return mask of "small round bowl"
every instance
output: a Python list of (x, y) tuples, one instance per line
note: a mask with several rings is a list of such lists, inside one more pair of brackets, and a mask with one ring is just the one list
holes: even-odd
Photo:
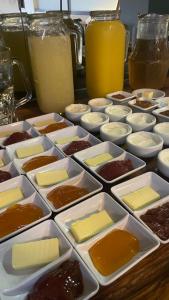
[(144, 131), (140, 131), (140, 132), (133, 133), (128, 136), (126, 140), (128, 149), (128, 151), (140, 157), (144, 157), (147, 158), (156, 156), (163, 146), (163, 139), (158, 135), (157, 134)]
[(97, 132), (99, 131), (101, 126), (109, 122), (109, 117), (105, 114), (101, 112), (91, 112), (87, 114), (86, 114), (81, 117), (81, 123), (82, 127), (83, 127), (89, 131), (93, 132)]
[(161, 98), (157, 98), (159, 99), (155, 100), (155, 103), (157, 103), (160, 109), (161, 108), (167, 106), (169, 106), (169, 97), (163, 97)]
[(134, 113), (132, 114), (127, 116), (126, 118), (126, 122), (132, 127), (133, 131), (133, 132), (142, 131), (151, 131), (156, 123), (156, 119), (153, 115), (146, 113)]
[(107, 141), (111, 141), (116, 144), (119, 145), (123, 144), (126, 142), (126, 138), (130, 133), (131, 135), (132, 130), (131, 126), (125, 123), (117, 122), (111, 122), (107, 124), (101, 126), (100, 131), (100, 135), (102, 140)]
[(169, 177), (169, 149), (165, 149), (161, 151), (160, 151), (158, 155), (157, 161), (157, 165), (160, 172), (167, 177)]
[(153, 100), (164, 97), (165, 96), (165, 92), (160, 90), (147, 88), (141, 88), (143, 89), (138, 89), (133, 91), (132, 94), (136, 96), (137, 97), (142, 97), (143, 93), (146, 92), (153, 92), (152, 100), (153, 98)]
[(105, 113), (109, 116), (110, 121), (115, 122), (113, 121), (117, 122), (119, 121), (121, 122), (125, 121), (127, 116), (132, 114), (132, 109), (130, 107), (123, 105), (112, 105), (114, 106), (110, 106), (105, 109)]
[(162, 122), (164, 123), (160, 123), (154, 126), (153, 130), (154, 132), (162, 137), (164, 142), (164, 145), (169, 146), (169, 122)]
[(65, 114), (68, 119), (72, 121), (76, 121), (76, 122), (80, 121), (81, 116), (83, 116), (85, 114), (90, 112), (91, 110), (90, 106), (85, 104), (71, 104), (67, 106), (66, 106), (65, 110)]
[(111, 100), (104, 98), (93, 98), (95, 99), (91, 99), (88, 103), (88, 104), (91, 108), (91, 110), (95, 112), (95, 111), (98, 112), (103, 112), (105, 111), (105, 107), (106, 108), (113, 105), (113, 102)]

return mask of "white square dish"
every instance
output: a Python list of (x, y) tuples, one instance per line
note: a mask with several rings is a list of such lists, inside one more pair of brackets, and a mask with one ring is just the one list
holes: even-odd
[(11, 159), (7, 151), (5, 150), (7, 149), (4, 149), (0, 150), (0, 158), (3, 162), (3, 164), (2, 168), (7, 165), (11, 162)]
[[(84, 261), (95, 276), (99, 283), (104, 286), (108, 285), (116, 280), (128, 271), (137, 264), (143, 259), (158, 248), (160, 244), (158, 240), (155, 236), (151, 234), (151, 232), (138, 221), (133, 217), (131, 215), (127, 215), (122, 221), (116, 224), (113, 229), (111, 228), (105, 232), (104, 232), (97, 236), (93, 239), (88, 241), (87, 242), (77, 246), (76, 249)], [(116, 229), (125, 230), (134, 235), (138, 239), (140, 247), (139, 251), (129, 262), (125, 264), (110, 275), (106, 276), (101, 275), (95, 267), (89, 255), (89, 249), (97, 242), (104, 237), (109, 233)], [(110, 250), (113, 251), (113, 249)]]
[(169, 121), (169, 116), (162, 115), (161, 113), (169, 110), (169, 106), (167, 106), (153, 110), (153, 112), (152, 113), (157, 117), (159, 122), (165, 122)]
[(98, 292), (99, 288), (98, 282), (97, 281), (94, 276), (87, 267), (86, 265), (80, 257), (76, 252), (75, 250), (71, 249), (68, 253), (67, 257), (65, 257), (63, 261), (59, 262), (52, 266), (42, 273), (37, 275), (36, 277), (24, 284), (19, 288), (17, 288), (11, 292), (8, 292), (1, 294), (2, 300), (26, 300), (28, 295), (31, 291), (34, 285), (42, 276), (51, 271), (57, 267), (59, 267), (64, 261), (71, 260), (78, 260), (83, 279), (84, 288), (83, 292), (81, 296), (76, 299), (81, 300), (86, 300), (90, 299)]
[[(31, 281), (39, 275), (37, 274), (42, 274), (46, 270), (47, 270), (52, 266), (63, 261), (67, 258), (70, 251), (71, 247), (69, 243), (57, 226), (55, 222), (51, 220), (47, 220), (20, 234), (3, 243), (0, 249), (0, 270), (1, 282), (0, 291), (11, 292), (29, 281)], [(59, 253), (60, 253), (59, 257), (50, 263), (43, 265), (39, 267), (29, 268), (21, 270), (17, 270), (13, 269), (12, 264), (12, 246), (16, 244), (24, 243), (46, 239), (55, 238), (56, 236), (59, 240)]]
[[(132, 95), (134, 94), (124, 91), (118, 91), (116, 92), (110, 93), (106, 95), (106, 99), (107, 98), (113, 101), (114, 104), (123, 104), (127, 102), (136, 96)], [(125, 97), (122, 99), (115, 98), (117, 97), (115, 96), (119, 94), (123, 96)]]
[[(122, 204), (124, 206), (133, 214), (137, 212), (142, 210), (142, 209), (135, 211), (130, 208), (123, 200), (123, 196), (135, 191), (146, 186), (151, 186), (156, 192), (160, 194), (160, 200), (155, 201), (160, 205), (160, 201), (164, 198), (166, 198), (169, 194), (169, 183), (162, 178), (160, 176), (153, 172), (148, 172), (129, 180), (115, 186), (111, 188), (111, 191)], [(150, 208), (152, 204), (146, 206), (146, 208)]]
[(3, 144), (7, 137), (13, 133), (17, 132), (21, 132), (25, 131), (33, 137), (31, 138), (39, 136), (39, 135), (36, 131), (31, 125), (24, 121), (19, 121), (21, 122), (18, 122), (6, 125), (0, 126), (0, 136), (3, 132), (3, 134), (7, 133), (7, 136), (3, 137), (0, 137), (0, 145), (4, 147), (6, 147)]
[(71, 127), (65, 128), (55, 132), (50, 133), (46, 135), (57, 148), (65, 155), (64, 151), (68, 146), (71, 142), (70, 142), (63, 144), (56, 143), (56, 141), (62, 138), (77, 136), (79, 137), (78, 141), (86, 141), (90, 142), (92, 146), (97, 144), (101, 143), (101, 141), (91, 134), (81, 127), (79, 126), (73, 126)]
[(150, 113), (159, 106), (158, 105), (155, 101), (149, 101), (152, 105), (152, 106), (145, 108), (142, 107), (136, 104), (136, 99), (132, 99), (134, 100), (130, 100), (128, 103), (131, 108), (132, 106), (133, 112), (141, 112), (139, 111), (143, 112), (147, 112)]
[[(121, 148), (110, 142), (105, 142), (88, 149), (87, 149), (76, 154), (74, 156), (78, 161), (84, 165), (89, 168), (89, 170), (97, 176), (103, 181), (108, 184), (111, 184), (126, 177), (143, 168), (146, 166), (146, 163), (142, 160), (131, 154), (125, 151)], [(107, 180), (98, 174), (99, 169), (106, 164), (113, 161), (127, 160), (131, 160), (134, 169), (110, 181)], [(111, 153), (114, 158), (106, 163), (101, 164), (100, 166), (94, 167), (90, 167), (85, 164), (85, 160), (105, 152)]]
[[(19, 148), (24, 148), (33, 146), (41, 144), (43, 146), (44, 150), (41, 154), (50, 149), (54, 146), (52, 142), (45, 136), (41, 136), (28, 140), (11, 145), (6, 147), (7, 152), (12, 160), (14, 159), (18, 159), (17, 155), (16, 154), (16, 150)], [(30, 159), (32, 156), (29, 156)], [(34, 156), (36, 155), (32, 155)]]
[[(42, 198), (36, 191), (33, 186), (25, 176), (22, 175), (15, 178), (8, 180), (6, 183), (4, 182), (0, 184), (0, 191), (3, 191), (18, 187), (20, 187), (23, 192), (24, 196), (25, 196), (23, 200), (17, 202), (17, 204), (22, 204), (20, 205), (31, 203), (35, 204), (43, 210), (43, 217), (29, 224), (24, 226), (17, 230), (11, 233), (0, 238), (0, 242), (4, 241), (4, 240), (12, 237), (13, 235), (18, 234), (23, 231), (27, 229), (33, 225), (35, 225), (44, 220), (50, 217), (51, 213), (51, 211), (49, 207)], [(4, 212), (8, 207), (0, 210), (0, 214)], [(9, 220), (10, 223), (13, 220)]]
[(10, 172), (8, 173), (10, 173), (12, 178), (13, 178), (20, 175), (14, 163), (12, 162), (10, 162), (10, 163), (1, 168), (0, 167), (0, 171)]
[[(59, 214), (55, 217), (55, 221), (60, 228), (71, 243), (75, 248), (82, 244), (86, 243), (90, 240), (94, 239), (101, 234), (110, 230), (111, 229), (113, 229), (116, 224), (122, 221), (128, 214), (128, 212), (112, 198), (109, 194), (102, 192), (74, 206)], [(106, 210), (107, 212), (114, 222), (111, 226), (103, 230), (99, 233), (88, 239), (88, 240), (78, 244), (70, 231), (70, 227), (71, 223), (97, 212), (101, 211), (102, 210)]]

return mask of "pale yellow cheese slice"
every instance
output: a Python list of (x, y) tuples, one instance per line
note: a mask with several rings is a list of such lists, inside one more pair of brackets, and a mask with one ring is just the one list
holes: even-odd
[(58, 183), (59, 182), (63, 181), (69, 178), (67, 171), (65, 169), (61, 169), (59, 170), (55, 170), (44, 172), (38, 173), (35, 175), (36, 179), (37, 182), (39, 186), (47, 186)]
[(112, 158), (113, 160), (113, 156), (111, 154), (107, 153), (102, 153), (102, 154), (95, 156), (85, 160), (85, 163), (89, 166), (95, 167), (101, 164), (111, 160)]
[(52, 239), (47, 239), (43, 240), (24, 243), (18, 244), (13, 245), (12, 250), (12, 267), (16, 270), (24, 269), (34, 267), (36, 267), (47, 264), (55, 260), (59, 257), (59, 240), (56, 238), (50, 238)]
[(143, 208), (143, 207), (148, 205), (155, 201), (159, 200), (160, 198), (160, 194), (157, 193), (154, 189), (149, 186), (145, 186), (145, 187), (139, 189), (126, 195), (122, 197), (123, 201), (133, 210), (137, 210)]
[(61, 144), (62, 145), (63, 144), (70, 143), (70, 142), (79, 140), (79, 136), (75, 135), (77, 136), (64, 137), (60, 138), (55, 141), (56, 144)]
[(23, 193), (21, 189), (17, 187), (17, 188), (10, 189), (2, 192), (0, 192), (0, 209), (12, 204), (19, 201), (23, 199), (24, 197)]
[(105, 210), (102, 210), (102, 211), (95, 213), (81, 220), (78, 220), (72, 223), (70, 229), (73, 235), (77, 242), (81, 242), (86, 240), (95, 235), (104, 229), (113, 224), (113, 221), (109, 215)]
[(36, 145), (25, 147), (23, 147), (16, 149), (16, 153), (18, 158), (21, 159), (31, 156), (39, 154), (45, 151), (43, 145), (41, 144), (36, 144)]
[(15, 132), (13, 131), (4, 131), (0, 132), (0, 138), (8, 137), (9, 136), (13, 133)]
[(3, 167), (5, 165), (4, 162), (2, 158), (0, 158), (0, 167)]
[(50, 125), (54, 123), (56, 123), (56, 121), (52, 119), (48, 119), (50, 120), (45, 120), (39, 121), (33, 124), (35, 127), (41, 127)]

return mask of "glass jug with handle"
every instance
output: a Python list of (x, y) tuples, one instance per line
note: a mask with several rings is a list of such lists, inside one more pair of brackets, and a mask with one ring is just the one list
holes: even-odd
[(47, 13), (39, 14), (34, 14), (30, 16), (30, 24), (28, 41), (34, 81), (38, 104), (42, 112), (46, 113), (55, 112), (63, 112), (66, 106), (74, 102), (74, 93), (73, 80), (72, 63), (71, 48), (70, 35), (63, 21), (62, 13), (58, 12), (57, 14), (51, 15)]
[[(0, 46), (0, 123), (2, 124), (11, 123), (15, 121), (16, 121), (16, 109), (31, 99), (32, 96), (30, 83), (28, 78), (27, 77), (24, 69), (23, 64), (16, 59), (12, 59), (11, 56), (10, 49), (4, 46)], [(13, 73), (15, 67), (17, 67), (23, 79), (26, 93), (26, 96), (18, 100), (17, 101), (14, 97), (14, 87), (13, 80), (14, 82)]]
[[(11, 50), (11, 57), (15, 58), (20, 61), (23, 65), (26, 73), (29, 78), (32, 86), (33, 84), (31, 67), (29, 54), (28, 47), (28, 25), (29, 25), (28, 21), (28, 17), (27, 13), (22, 13), (22, 17), (20, 13), (8, 13), (10, 14), (6, 14), (2, 15), (1, 31), (6, 46), (10, 48)], [(14, 83), (15, 91), (18, 92), (24, 92), (25, 88), (24, 82), (18, 69), (14, 68)]]
[(120, 21), (116, 11), (92, 11), (91, 14), (91, 20), (87, 27), (85, 36), (86, 46), (86, 79), (87, 89), (89, 96), (93, 98), (98, 97), (105, 97), (106, 94), (123, 89), (124, 75), (124, 69), (126, 46), (126, 33), (124, 25)]
[(168, 16), (166, 15), (150, 14), (139, 16), (137, 31), (137, 36), (134, 48), (129, 58), (129, 82), (132, 89), (147, 88), (159, 89), (164, 87), (165, 82), (167, 74), (169, 67), (169, 58), (168, 35)]

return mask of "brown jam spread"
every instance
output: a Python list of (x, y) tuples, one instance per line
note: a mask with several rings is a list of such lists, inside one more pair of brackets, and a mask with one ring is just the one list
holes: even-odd
[(56, 156), (50, 155), (52, 156), (41, 156), (35, 157), (27, 161), (23, 164), (22, 169), (26, 172), (28, 172), (32, 170), (40, 167), (54, 162), (58, 160), (58, 157)]
[(141, 220), (146, 223), (147, 226), (156, 234), (157, 234), (160, 239), (165, 240), (169, 239), (169, 203), (166, 203), (162, 205), (152, 209), (149, 209), (145, 214), (141, 216)]
[(120, 100), (127, 98), (123, 95), (121, 94), (114, 94), (116, 95), (112, 95), (112, 99), (113, 98)]
[(86, 141), (82, 141), (84, 140), (80, 141), (74, 141), (69, 144), (64, 151), (65, 154), (67, 155), (71, 155), (77, 152), (88, 148), (92, 146), (90, 142)]
[(16, 204), (11, 206), (1, 213), (0, 214), (0, 237), (3, 237), (21, 228), (43, 217), (43, 211), (41, 208), (34, 204), (30, 203), (31, 204), (26, 204), (20, 205), (22, 204)]
[(143, 108), (148, 108), (153, 106), (153, 105), (150, 101), (144, 100), (136, 100), (136, 101), (135, 105), (140, 107)]
[(139, 251), (139, 242), (137, 238), (133, 235), (127, 231), (118, 229), (112, 231), (94, 244), (89, 250), (89, 254), (92, 261), (96, 269), (104, 276), (108, 276), (129, 262)]
[(169, 110), (167, 110), (162, 112), (159, 114), (169, 117)]
[(32, 136), (28, 133), (25, 131), (21, 132), (17, 132), (13, 133), (4, 141), (3, 145), (5, 146), (19, 142), (32, 138)]
[(27, 298), (27, 300), (74, 300), (78, 298), (82, 295), (84, 288), (83, 283), (83, 279), (79, 264), (79, 262), (75, 260), (67, 260), (58, 267), (42, 276), (36, 283)]
[(132, 170), (133, 170), (133, 166), (131, 160), (127, 160), (113, 161), (109, 163), (106, 164), (99, 169), (98, 174), (108, 181), (110, 181), (125, 174)]
[(47, 194), (47, 199), (53, 204), (55, 208), (59, 208), (68, 204), (75, 200), (80, 198), (84, 196), (90, 192), (85, 188), (83, 188), (75, 186), (68, 185), (64, 185), (54, 189)]
[(12, 178), (11, 174), (9, 172), (0, 170), (0, 183)]
[(57, 122), (59, 123), (54, 123), (47, 126), (43, 129), (42, 129), (38, 131), (42, 134), (45, 134), (55, 131), (68, 127), (68, 125), (64, 122)]

